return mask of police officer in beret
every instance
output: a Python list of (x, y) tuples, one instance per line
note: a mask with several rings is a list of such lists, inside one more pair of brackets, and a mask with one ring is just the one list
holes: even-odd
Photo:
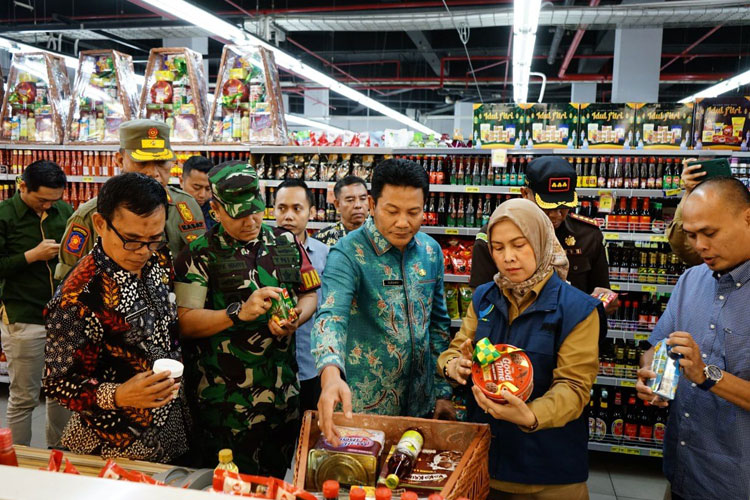
[[(143, 119), (125, 122), (119, 127), (120, 149), (115, 155), (115, 159), (122, 173), (131, 172), (140, 173), (158, 180), (166, 189), (169, 206), (165, 229), (170, 250), (174, 259), (183, 247), (203, 234), (206, 230), (203, 213), (194, 198), (184, 191), (168, 184), (171, 169), (176, 158), (169, 141), (169, 128), (165, 123)], [(89, 253), (96, 242), (97, 237), (91, 217), (96, 211), (97, 201), (95, 197), (80, 206), (69, 219), (59, 252), (59, 261), (55, 270), (55, 279), (62, 280), (84, 255)]]
[[(577, 207), (578, 199), (575, 189), (577, 178), (574, 168), (562, 157), (551, 156), (537, 158), (528, 164), (526, 175), (526, 185), (520, 189), (523, 197), (535, 202), (547, 215), (555, 227), (556, 236), (566, 252), (569, 262), (568, 279), (573, 286), (589, 294), (609, 289), (609, 271), (602, 233), (593, 219), (570, 213), (570, 209)], [(492, 280), (497, 270), (490, 254), (485, 225), (478, 234), (474, 245), (470, 286), (475, 287)], [(616, 300), (608, 306), (608, 312), (617, 308)]]

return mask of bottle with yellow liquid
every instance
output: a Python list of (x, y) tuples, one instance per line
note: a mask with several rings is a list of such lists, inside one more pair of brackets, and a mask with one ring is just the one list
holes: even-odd
[(234, 464), (233, 459), (233, 453), (231, 449), (223, 449), (218, 452), (219, 463), (215, 470), (225, 470), (237, 473), (239, 473), (238, 467)]

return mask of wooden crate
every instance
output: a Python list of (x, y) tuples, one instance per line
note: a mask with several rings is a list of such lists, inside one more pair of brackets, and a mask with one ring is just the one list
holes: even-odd
[[(390, 447), (396, 444), (404, 432), (411, 428), (418, 428), (423, 434), (428, 448), (462, 451), (463, 457), (440, 494), (447, 500), (454, 500), (460, 497), (466, 497), (472, 500), (484, 500), (489, 493), (488, 455), (490, 444), (490, 430), (488, 425), (484, 424), (463, 423), (405, 417), (396, 417), (362, 414), (354, 414), (352, 420), (345, 419), (343, 413), (335, 413), (334, 420), (335, 425), (380, 430), (385, 431), (386, 443), (380, 458), (385, 457)], [(317, 412), (307, 411), (303, 418), (295, 462), (294, 483), (296, 487), (304, 489), (309, 450), (314, 447), (321, 434), (317, 424)]]

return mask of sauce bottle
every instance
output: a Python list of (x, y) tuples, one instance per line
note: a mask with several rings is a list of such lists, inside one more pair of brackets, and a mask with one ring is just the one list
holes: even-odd
[(219, 463), (215, 470), (225, 470), (237, 473), (239, 473), (238, 467), (234, 464), (233, 459), (233, 454), (231, 449), (223, 449), (218, 452)]
[(2, 428), (0, 431), (0, 465), (13, 466), (18, 466), (17, 456), (13, 447), (12, 438), (12, 431), (8, 428)]
[(399, 486), (400, 481), (409, 475), (415, 463), (424, 443), (424, 438), (418, 430), (410, 429), (404, 433), (399, 441), (393, 454), (387, 462), (387, 472), (385, 481), (385, 485), (389, 488), (394, 489)]

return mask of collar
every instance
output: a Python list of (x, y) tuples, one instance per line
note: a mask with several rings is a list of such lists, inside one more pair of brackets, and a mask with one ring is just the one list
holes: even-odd
[[(553, 296), (550, 294), (546, 294), (539, 300), (543, 290), (548, 283), (552, 280), (553, 275), (557, 273), (553, 270), (540, 282), (536, 284), (522, 300), (518, 302), (509, 289), (503, 289), (502, 292), (505, 297), (511, 302), (516, 304), (519, 308), (524, 304), (537, 304), (537, 308), (548, 309), (554, 308), (555, 301), (549, 299)], [(532, 300), (528, 300), (530, 296)]]
[(313, 253), (317, 251), (322, 246), (326, 246), (322, 242), (308, 235), (304, 245), (305, 249), (308, 253)]
[(750, 280), (750, 260), (748, 260), (728, 271), (720, 272), (713, 272), (712, 274), (714, 278), (719, 282), (723, 276), (729, 275), (734, 283), (742, 283), (743, 285)]
[(11, 203), (13, 206), (18, 217), (20, 218), (24, 216), (28, 210), (30, 212), (30, 207), (23, 201), (20, 195), (20, 191), (17, 191), (11, 199)]
[[(113, 278), (117, 284), (124, 285), (139, 280), (137, 275), (124, 269), (105, 253), (101, 245), (101, 240), (99, 237), (92, 251), (96, 265), (105, 272), (104, 273)], [(146, 263), (141, 271), (141, 278), (148, 276), (151, 270), (159, 262), (159, 255), (153, 254), (151, 258)]]
[[(390, 243), (375, 226), (373, 216), (369, 216), (363, 225), (365, 234), (373, 247), (377, 256), (381, 256), (387, 252), (393, 247)], [(417, 245), (421, 246), (421, 243), (417, 239), (416, 234), (407, 245), (405, 250), (411, 249), (413, 246)]]

